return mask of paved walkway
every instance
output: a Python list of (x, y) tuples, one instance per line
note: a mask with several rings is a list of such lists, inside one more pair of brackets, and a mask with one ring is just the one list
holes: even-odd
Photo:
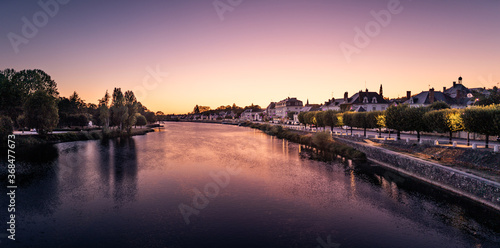
[[(467, 145), (467, 140), (462, 138), (452, 138), (452, 142), (456, 142), (456, 146), (466, 148), (466, 147), (473, 148), (473, 144), (477, 148), (485, 149), (485, 140), (474, 140), (470, 139), (469, 145)], [(453, 146), (449, 144), (449, 137), (443, 137), (435, 135), (421, 135), (421, 139), (424, 143), (431, 144), (437, 144), (434, 142), (438, 141), (438, 145), (447, 146)], [(295, 130), (299, 130), (309, 132), (313, 132), (322, 131), (324, 128), (309, 128), (305, 129), (304, 126), (292, 125), (280, 124), (266, 123), (273, 125), (281, 125), (286, 128)], [(417, 136), (415, 132), (415, 134), (404, 132), (406, 133), (401, 133), (401, 140), (406, 142), (408, 138), (408, 142), (417, 142)], [(350, 129), (344, 129), (337, 127), (333, 129), (333, 135), (351, 135)], [(496, 136), (490, 136), (489, 145), (489, 150), (493, 151), (495, 146), (500, 146), (500, 142), (496, 141)], [(391, 133), (389, 139), (389, 133), (382, 132), (381, 139), (387, 138), (389, 140), (393, 140), (397, 137), (397, 133)], [(367, 136), (370, 138), (375, 138), (379, 135), (378, 131), (367, 130)], [(352, 132), (354, 136), (363, 136), (365, 132), (361, 129), (354, 129), (354, 127)], [(326, 131), (330, 131), (330, 128), (326, 128)], [(264, 124), (264, 122), (258, 122)], [(500, 147), (496, 148), (500, 150)]]

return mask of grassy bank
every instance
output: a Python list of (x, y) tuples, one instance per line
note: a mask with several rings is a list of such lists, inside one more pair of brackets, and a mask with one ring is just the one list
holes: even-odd
[(349, 146), (333, 141), (329, 133), (314, 133), (316, 134), (305, 133), (298, 131), (285, 129), (279, 125), (274, 125), (246, 122), (248, 123), (242, 123), (242, 126), (247, 126), (253, 128), (258, 129), (264, 132), (269, 135), (275, 136), (281, 139), (285, 139), (290, 141), (296, 143), (308, 146), (313, 147), (324, 152), (330, 153), (354, 160), (365, 161), (367, 156), (363, 153)]

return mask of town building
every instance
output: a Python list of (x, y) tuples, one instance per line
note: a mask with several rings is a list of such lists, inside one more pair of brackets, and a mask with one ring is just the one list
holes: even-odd
[(258, 110), (250, 109), (246, 109), (245, 111), (241, 113), (240, 118), (240, 120), (245, 121), (261, 121), (263, 120), (263, 116), (264, 110)]
[(389, 106), (389, 102), (383, 98), (382, 85), (379, 93), (375, 92), (369, 92), (367, 88), (365, 91), (360, 91), (349, 98), (348, 97), (348, 92), (345, 92), (343, 102), (339, 104), (340, 110), (343, 111), (367, 112), (374, 111), (381, 111), (386, 110)]
[(288, 117), (288, 113), (301, 111), (303, 104), (304, 103), (296, 98), (291, 98), (289, 97), (276, 103), (275, 108), (276, 113), (276, 117), (283, 119)]
[(464, 108), (474, 104), (473, 91), (464, 86), (462, 82), (462, 77), (458, 77), (458, 82), (454, 80), (452, 87), (449, 88), (443, 87), (443, 92), (437, 91), (433, 88), (432, 88), (427, 91), (423, 91), (416, 95), (412, 96), (411, 91), (407, 91), (407, 100), (403, 103), (408, 104), (412, 107), (418, 107), (427, 106), (437, 101), (441, 101), (447, 103), (452, 108)]

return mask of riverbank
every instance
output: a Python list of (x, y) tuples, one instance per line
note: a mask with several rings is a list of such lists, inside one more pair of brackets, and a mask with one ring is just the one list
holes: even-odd
[(500, 212), (500, 183), (489, 179), (426, 160), (384, 148), (369, 142), (342, 137), (334, 137), (335, 140), (355, 148), (365, 153), (369, 161), (394, 172), (401, 175), (413, 178), (436, 187), (472, 200)]
[(63, 133), (52, 133), (47, 135), (43, 137), (38, 135), (16, 135), (16, 147), (24, 147), (37, 146), (47, 144), (53, 144), (66, 142), (79, 141), (94, 140), (115, 138), (122, 137), (127, 137), (139, 135), (144, 135), (149, 132), (154, 132), (154, 129), (150, 128), (132, 128), (131, 134), (120, 132), (116, 130), (111, 130), (108, 132), (104, 133), (100, 130), (84, 131), (71, 131)]
[(292, 142), (308, 146), (322, 151), (327, 152), (347, 158), (352, 160), (359, 161), (366, 161), (366, 156), (364, 153), (357, 150), (347, 145), (336, 142), (332, 140), (330, 134), (326, 133), (317, 133), (313, 134), (305, 132), (294, 130), (284, 129), (282, 126), (256, 123), (245, 122), (247, 123), (241, 123), (240, 126), (244, 126), (249, 127), (260, 130), (264, 132), (269, 135), (275, 136), (281, 139), (285, 139)]

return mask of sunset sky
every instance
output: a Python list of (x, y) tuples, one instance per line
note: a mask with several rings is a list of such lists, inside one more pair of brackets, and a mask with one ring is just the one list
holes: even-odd
[[(76, 90), (85, 101), (96, 103), (107, 90), (111, 92), (114, 87), (135, 91), (140, 101), (151, 110), (169, 113), (187, 113), (197, 104), (215, 107), (234, 103), (243, 106), (253, 103), (266, 107), (270, 101), (278, 101), (289, 96), (313, 103), (322, 103), (333, 96), (339, 99), (346, 90), (351, 94), (366, 88), (377, 92), (381, 83), (384, 88), (384, 96), (393, 98), (406, 95), (407, 90), (417, 93), (432, 87), (441, 90), (443, 86), (449, 87), (461, 74), (467, 87), (494, 87), (500, 79), (500, 0), (474, 1), (454, 0), (438, 1), (402, 0), (398, 7), (399, 13), (392, 14), (387, 25), (372, 26), (377, 19), (370, 12), (388, 13), (390, 0), (365, 1), (343, 0), (244, 0), (232, 10), (219, 15), (211, 0), (198, 0), (96, 1), (61, 0), (57, 11), (52, 4), (47, 15), (37, 1), (19, 1), (7, 0), (0, 3), (0, 69), (42, 69), (54, 79), (62, 96), (68, 96)], [(348, 59), (340, 47), (344, 43), (355, 47), (356, 28), (364, 30), (367, 25), (372, 27), (370, 40)], [(27, 33), (29, 37), (23, 37), (24, 16), (31, 23), (38, 22), (37, 33)], [(11, 40), (13, 33), (28, 42), (13, 46)], [(226, 4), (238, 1), (220, 0)], [(39, 2), (54, 2), (57, 0), (42, 0)]]

